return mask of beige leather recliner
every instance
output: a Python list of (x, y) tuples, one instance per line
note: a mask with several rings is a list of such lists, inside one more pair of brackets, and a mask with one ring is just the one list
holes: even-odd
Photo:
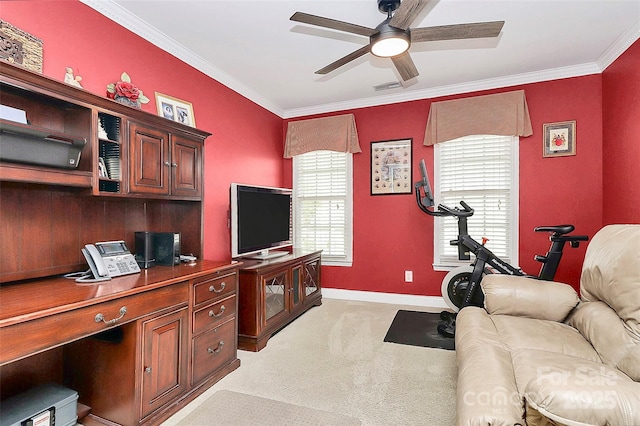
[(456, 353), (458, 368), (457, 425), (581, 425), (640, 426), (640, 225), (609, 225), (600, 230), (592, 239), (587, 249), (580, 279), (580, 299), (571, 285), (503, 275), (486, 275), (481, 283), (485, 296), (485, 308), (467, 307), (459, 312), (456, 323)]

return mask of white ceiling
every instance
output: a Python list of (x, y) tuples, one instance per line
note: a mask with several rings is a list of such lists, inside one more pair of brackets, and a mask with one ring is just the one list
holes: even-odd
[(640, 36), (640, 0), (498, 0), (432, 0), (413, 23), (411, 28), (486, 21), (504, 20), (505, 24), (499, 38), (415, 43), (409, 50), (420, 75), (395, 89), (375, 91), (374, 86), (401, 80), (391, 61), (368, 54), (324, 76), (316, 75), (315, 71), (368, 43), (367, 37), (296, 23), (288, 19), (294, 12), (299, 11), (374, 28), (386, 18), (378, 11), (376, 0), (315, 1), (249, 0), (80, 0), (94, 9), (283, 118), (453, 94), (553, 79), (600, 73)]

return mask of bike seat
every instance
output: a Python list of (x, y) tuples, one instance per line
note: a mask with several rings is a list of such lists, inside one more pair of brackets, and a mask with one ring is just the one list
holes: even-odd
[(536, 232), (551, 232), (562, 235), (565, 234), (572, 232), (575, 229), (573, 225), (565, 224), (566, 225), (547, 226), (543, 226), (534, 228), (535, 233)]

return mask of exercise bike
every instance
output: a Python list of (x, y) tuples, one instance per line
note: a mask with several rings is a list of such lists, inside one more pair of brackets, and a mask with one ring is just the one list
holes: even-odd
[(582, 235), (566, 235), (575, 230), (573, 225), (542, 226), (534, 229), (535, 232), (550, 232), (551, 247), (545, 256), (537, 255), (533, 259), (542, 263), (538, 276), (532, 276), (525, 273), (522, 269), (513, 266), (499, 258), (485, 246), (487, 240), (483, 238), (482, 244), (468, 235), (467, 219), (474, 214), (474, 210), (464, 201), (460, 201), (461, 208), (451, 208), (442, 204), (438, 205), (437, 210), (432, 210), (434, 203), (424, 160), (419, 163), (422, 179), (415, 184), (416, 202), (421, 210), (431, 216), (444, 217), (456, 217), (458, 221), (458, 237), (449, 243), (458, 247), (458, 259), (463, 260), (471, 260), (471, 253), (475, 256), (470, 266), (457, 268), (446, 275), (441, 288), (443, 297), (448, 305), (453, 309), (454, 313), (445, 311), (441, 313), (441, 321), (438, 326), (438, 333), (448, 337), (453, 337), (455, 333), (455, 320), (456, 312), (467, 306), (483, 306), (484, 298), (480, 285), (480, 281), (485, 274), (496, 273), (529, 277), (544, 280), (553, 280), (562, 256), (564, 247), (568, 241), (573, 249), (579, 246), (580, 241), (587, 241), (589, 237)]

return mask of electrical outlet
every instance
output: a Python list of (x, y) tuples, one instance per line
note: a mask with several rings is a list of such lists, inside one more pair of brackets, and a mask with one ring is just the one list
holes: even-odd
[(413, 271), (406, 271), (404, 272), (405, 276), (405, 282), (413, 282)]

